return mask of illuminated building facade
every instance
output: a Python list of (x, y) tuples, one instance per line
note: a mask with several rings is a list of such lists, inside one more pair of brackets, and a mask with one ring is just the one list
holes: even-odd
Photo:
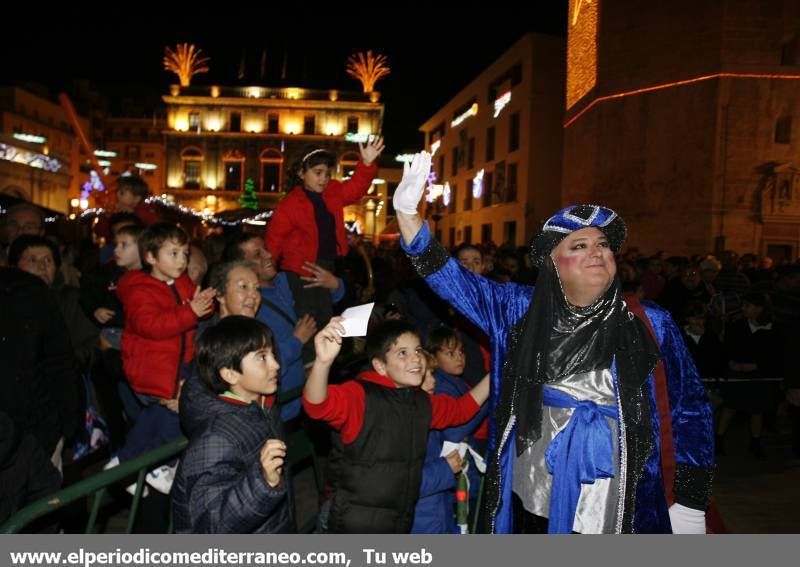
[(528, 33), (479, 75), (422, 126), (428, 151), (434, 152), (433, 165), (435, 179), (431, 180), (432, 192), (426, 216), (432, 220), (433, 228), (447, 247), (464, 242), (505, 244), (519, 246), (527, 243), (540, 224), (560, 203), (562, 139), (562, 122), (565, 92), (565, 44), (563, 38)]
[(166, 186), (166, 150), (163, 132), (167, 123), (162, 119), (154, 118), (119, 118), (109, 117), (104, 120), (102, 151), (109, 153), (102, 161), (110, 164), (110, 173), (115, 176), (125, 172), (135, 173), (145, 179), (152, 193), (161, 194)]
[[(56, 211), (68, 213), (70, 198), (78, 197), (81, 183), (89, 176), (81, 171), (81, 164), (86, 158), (63, 108), (47, 97), (18, 87), (1, 87), (0, 92), (0, 193), (23, 199)], [(86, 127), (88, 123), (81, 117), (80, 122)]]
[(648, 254), (661, 250), (669, 254), (718, 253), (725, 249), (769, 255), (776, 259), (797, 259), (800, 242), (800, 53), (800, 4), (797, 0), (702, 2), (687, 0), (644, 4), (631, 0), (569, 0), (568, 61), (562, 203), (585, 202), (606, 204), (622, 213), (631, 233), (629, 244)]
[[(317, 144), (338, 156), (334, 178), (345, 178), (359, 160), (357, 141), (365, 141), (368, 135), (381, 133), (384, 107), (375, 93), (364, 94), (333, 90), (313, 90), (301, 88), (194, 86), (184, 87), (173, 85), (169, 94), (162, 98), (166, 105), (165, 144), (165, 192), (182, 205), (215, 213), (240, 208), (239, 199), (248, 181), (252, 181), (261, 208), (273, 208), (286, 191), (287, 168), (307, 143)], [(380, 185), (376, 185), (372, 193), (362, 204), (349, 207), (345, 212), (345, 218), (358, 219), (362, 227), (368, 225), (379, 231), (383, 224), (366, 218), (367, 204), (374, 201), (372, 210), (377, 210), (380, 199)]]

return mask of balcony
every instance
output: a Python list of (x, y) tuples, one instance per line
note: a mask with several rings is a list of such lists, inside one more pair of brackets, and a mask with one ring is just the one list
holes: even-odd
[(352, 91), (328, 90), (319, 90), (294, 87), (284, 87), (278, 88), (253, 86), (241, 87), (192, 85), (187, 87), (182, 87), (178, 85), (172, 85), (170, 91), (171, 97), (261, 99), (272, 100), (291, 100), (368, 103), (373, 102), (374, 94)]

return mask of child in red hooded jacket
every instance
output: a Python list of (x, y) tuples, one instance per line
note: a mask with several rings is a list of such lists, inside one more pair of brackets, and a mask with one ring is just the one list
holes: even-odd
[[(193, 334), (198, 320), (213, 312), (213, 301), (216, 291), (212, 287), (202, 291), (192, 283), (186, 272), (189, 259), (188, 235), (179, 227), (166, 223), (156, 223), (145, 230), (138, 240), (142, 269), (129, 272), (118, 281), (117, 292), (126, 314), (121, 343), (123, 369), (131, 387), (144, 407), (128, 437), (125, 444), (117, 454), (118, 462), (123, 462), (175, 439), (181, 435), (177, 411), (182, 369), (194, 356)], [(153, 482), (152, 471), (148, 476), (148, 482), (161, 490), (160, 484)], [(118, 464), (112, 459), (111, 466)]]

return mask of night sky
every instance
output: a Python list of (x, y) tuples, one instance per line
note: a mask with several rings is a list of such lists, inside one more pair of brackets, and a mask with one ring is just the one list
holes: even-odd
[[(68, 89), (74, 79), (89, 79), (109, 100), (113, 114), (151, 113), (176, 77), (162, 69), (163, 47), (186, 41), (197, 44), (210, 59), (210, 73), (195, 76), (193, 84), (292, 86), (359, 91), (362, 85), (345, 73), (346, 60), (351, 53), (369, 49), (388, 56), (391, 74), (379, 81), (376, 87), (385, 103), (384, 132), (390, 153), (419, 149), (424, 139), (416, 129), (527, 31), (566, 35), (566, 0), (536, 0), (532, 6), (502, 7), (496, 3), (462, 3), (425, 9), (422, 16), (416, 14), (427, 4), (380, 4), (380, 8), (363, 3), (308, 5), (302, 16), (273, 13), (272, 1), (225, 14), (220, 3), (209, 4), (201, 26), (185, 15), (157, 16), (131, 4), (129, 15), (112, 15), (111, 3), (88, 16), (86, 12), (48, 13), (44, 22), (28, 20), (24, 26), (9, 26), (0, 40), (4, 53), (16, 55), (2, 58), (0, 80), (4, 84), (38, 83), (48, 87), (52, 96)], [(352, 23), (340, 18), (344, 13), (358, 13), (369, 5), (371, 12), (391, 10), (393, 14)], [(245, 61), (245, 81), (238, 80), (237, 75), (243, 56)], [(262, 53), (266, 52), (266, 74), (260, 79)], [(234, 32), (233, 26), (243, 25), (252, 31)], [(102, 16), (96, 26), (85, 21)], [(285, 59), (286, 81), (280, 80)]]

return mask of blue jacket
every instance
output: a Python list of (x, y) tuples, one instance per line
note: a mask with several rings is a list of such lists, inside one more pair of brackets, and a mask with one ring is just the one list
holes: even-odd
[(455, 510), (455, 499), (453, 491), (456, 485), (456, 478), (445, 458), (440, 456), (444, 439), (441, 431), (432, 429), (429, 433), (420, 489), (419, 499), (415, 507), (414, 521), (410, 534), (448, 534), (457, 533), (454, 514)]
[[(279, 380), (279, 392), (285, 392), (303, 386), (305, 377), (302, 359), (303, 343), (294, 336), (294, 327), (298, 319), (295, 310), (294, 299), (285, 272), (280, 272), (273, 280), (273, 287), (261, 287), (262, 303), (256, 315), (257, 319), (269, 327), (273, 332), (277, 346), (279, 362), (281, 366)], [(283, 407), (281, 411), (281, 419), (285, 422), (298, 416), (301, 410), (301, 401), (299, 397)], [(340, 281), (340, 286), (332, 294), (332, 302), (336, 303), (344, 294), (344, 286)], [(267, 303), (273, 303), (278, 309)]]
[[(498, 401), (508, 396), (514, 385), (502, 383), (502, 369), (508, 348), (510, 332), (527, 311), (535, 288), (511, 283), (499, 284), (463, 269), (433, 238), (426, 223), (411, 243), (401, 243), (412, 262), (431, 288), (491, 338), (491, 389), (490, 456), (485, 503), (490, 532), (510, 534), (514, 530), (512, 518), (512, 472), (515, 455), (514, 430), (515, 416), (502, 414), (498, 422)], [(694, 508), (704, 509), (710, 496), (713, 467), (713, 436), (711, 408), (693, 362), (676, 326), (667, 312), (649, 303), (645, 311), (655, 331), (665, 366), (671, 413), (676, 462), (675, 501)], [(619, 440), (620, 451), (626, 448), (628, 458), (619, 460), (628, 466), (620, 472), (626, 476), (625, 491), (619, 495), (622, 512), (620, 531), (640, 533), (671, 532), (660, 466), (659, 419), (655, 401), (652, 373), (645, 390), (621, 395), (617, 394), (617, 405), (626, 408), (630, 404), (647, 404), (651, 423), (634, 423), (635, 412), (623, 413), (622, 424), (628, 426), (629, 434), (639, 435), (632, 444), (629, 437)], [(613, 372), (616, 386), (619, 377)]]
[[(472, 436), (487, 416), (489, 404), (484, 403), (474, 417), (462, 425), (448, 428), (441, 431), (443, 440), (459, 443), (466, 438), (472, 448), (480, 451), (479, 445)], [(437, 368), (435, 372), (436, 377), (435, 394), (445, 394), (457, 399), (468, 393), (470, 388), (464, 381)], [(477, 498), (480, 486), (481, 476), (476, 467), (473, 458), (469, 455), (469, 468), (467, 473), (470, 485), (469, 498), (473, 503)]]
[[(276, 410), (261, 409), (256, 403), (240, 405), (223, 401), (216, 397), (192, 396), (192, 389), (204, 387), (198, 381), (189, 379), (182, 391), (180, 408), (182, 424), (191, 440), (181, 459), (172, 490), (173, 519), (176, 533), (292, 533), (296, 531), (293, 500), (287, 467), (284, 467), (282, 483), (274, 488), (266, 483), (260, 461), (260, 450), (268, 438), (283, 438)], [(184, 407), (183, 400), (188, 395), (193, 401), (191, 405)]]

